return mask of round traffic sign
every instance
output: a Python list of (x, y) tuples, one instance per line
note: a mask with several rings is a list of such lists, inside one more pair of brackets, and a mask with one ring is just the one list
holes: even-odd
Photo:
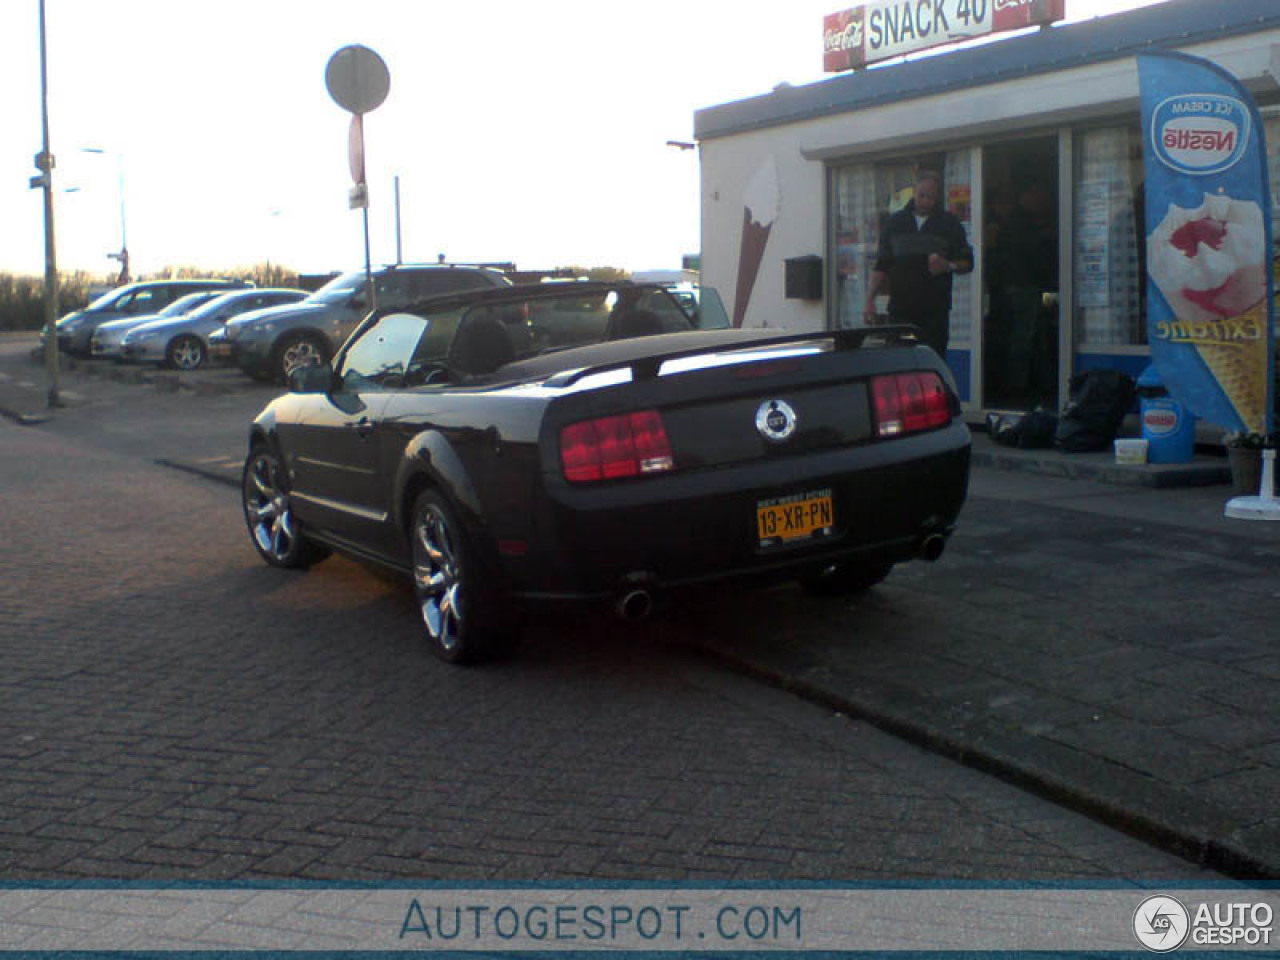
[(349, 45), (338, 50), (331, 57), (326, 68), (326, 85), (331, 96), (338, 105), (355, 114), (369, 113), (383, 103), (388, 93), (390, 81), (389, 71), (384, 61), (375, 51), (361, 45)]

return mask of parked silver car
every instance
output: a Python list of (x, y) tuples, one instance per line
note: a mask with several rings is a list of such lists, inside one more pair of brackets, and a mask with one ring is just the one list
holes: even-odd
[[(82, 310), (68, 314), (56, 322), (56, 333), (60, 350), (69, 354), (89, 356), (92, 333), (100, 324), (127, 316), (139, 316), (155, 314), (172, 302), (190, 293), (210, 289), (221, 292), (252, 287), (252, 283), (241, 280), (208, 278), (135, 282), (109, 291), (98, 298)], [(41, 341), (42, 346), (48, 333), (47, 328), (42, 330)]]
[(303, 300), (309, 295), (306, 291), (286, 288), (255, 289), (223, 294), (183, 316), (151, 320), (125, 333), (120, 350), (121, 358), (131, 362), (160, 363), (178, 370), (195, 370), (204, 365), (209, 357), (208, 338), (212, 333), (223, 329), (225, 324), (234, 317)]
[(122, 340), (128, 332), (140, 325), (158, 320), (180, 317), (222, 295), (227, 291), (215, 289), (188, 294), (156, 313), (126, 317), (100, 324), (94, 331), (90, 341), (92, 357), (119, 359)]

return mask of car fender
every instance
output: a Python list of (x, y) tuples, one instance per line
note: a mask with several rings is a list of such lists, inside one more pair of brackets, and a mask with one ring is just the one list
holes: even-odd
[(408, 496), (411, 492), (415, 497), (420, 489), (427, 484), (440, 488), (466, 515), (465, 521), (477, 526), (481, 525), (481, 507), (479, 497), (461, 460), (445, 435), (437, 430), (428, 430), (414, 436), (408, 445), (398, 467), (394, 487), (394, 519), (396, 530), (407, 531), (413, 505)]
[(278, 456), (284, 454), (280, 448), (277, 427), (276, 409), (274, 403), (263, 410), (251, 425), (248, 441), (248, 448), (251, 453), (256, 446), (263, 445), (269, 446)]

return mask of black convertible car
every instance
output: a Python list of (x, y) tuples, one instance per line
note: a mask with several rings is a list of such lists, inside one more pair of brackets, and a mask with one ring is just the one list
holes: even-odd
[(788, 334), (767, 330), (704, 329), (725, 322), (656, 285), (566, 283), (471, 292), (370, 315), (329, 365), (296, 369), (289, 393), (271, 402), (252, 425), (243, 481), (243, 506), (254, 545), (268, 564), (304, 568), (334, 549), (410, 573), (428, 638), (439, 655), (452, 662), (477, 661), (509, 651), (519, 634), (523, 611), (533, 601), (610, 600), (624, 617), (643, 617), (661, 592), (711, 581), (796, 579), (817, 593), (844, 593), (876, 584), (901, 560), (938, 558), (966, 497), (970, 443), (948, 372), (934, 352), (916, 342), (908, 326)]

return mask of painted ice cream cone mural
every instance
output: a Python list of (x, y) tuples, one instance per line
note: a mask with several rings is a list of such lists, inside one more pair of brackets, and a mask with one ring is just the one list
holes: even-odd
[(743, 223), (738, 270), (733, 311), (733, 326), (738, 328), (742, 326), (763, 258), (772, 227), (777, 218), (779, 210), (779, 192), (776, 165), (770, 157), (757, 170), (748, 184), (744, 194)]
[(1272, 294), (1270, 201), (1261, 123), (1251, 99), (1235, 78), (1212, 63), (1182, 54), (1155, 54), (1138, 57), (1145, 136), (1148, 330), (1152, 359), (1173, 396), (1198, 416), (1231, 430), (1265, 434), (1273, 428), (1274, 303)]

